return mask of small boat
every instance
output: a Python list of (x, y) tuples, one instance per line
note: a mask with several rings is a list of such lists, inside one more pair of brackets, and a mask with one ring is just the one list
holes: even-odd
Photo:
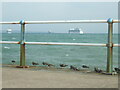
[(10, 29), (7, 29), (7, 33), (10, 33), (8, 34), (12, 33), (12, 29), (8, 28)]
[(83, 34), (83, 31), (81, 29), (80, 34)]

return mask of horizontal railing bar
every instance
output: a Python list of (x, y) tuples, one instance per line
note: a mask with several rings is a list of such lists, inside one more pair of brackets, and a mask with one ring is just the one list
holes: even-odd
[[(53, 24), (66, 23), (107, 23), (107, 20), (57, 20), (55, 21), (25, 21), (25, 24)], [(14, 21), (12, 22), (0, 22), (0, 24), (20, 24), (20, 21)], [(113, 20), (113, 23), (120, 23), (120, 20)]]
[[(34, 45), (67, 45), (80, 46), (107, 46), (107, 44), (91, 43), (63, 43), (49, 42), (25, 42), (25, 44)], [(14, 41), (0, 41), (0, 44), (20, 44), (20, 42)], [(113, 44), (114, 47), (120, 47), (120, 44)]]
[(0, 22), (0, 24), (20, 24), (20, 21), (14, 21), (12, 22)]
[(120, 44), (113, 44), (113, 47), (120, 47)]
[(62, 43), (50, 42), (25, 42), (25, 44), (29, 44), (38, 45), (67, 45), (80, 46), (106, 46), (106, 44), (101, 44), (89, 43)]
[(26, 24), (53, 24), (66, 23), (107, 23), (107, 20), (59, 20), (57, 21), (25, 21)]
[(120, 20), (113, 20), (113, 23), (120, 23)]
[(20, 44), (20, 42), (14, 41), (0, 41), (0, 44)]
[[(61, 20), (59, 21), (25, 21), (26, 24), (49, 24), (62, 23), (107, 23), (107, 20)], [(113, 23), (118, 23), (119, 22), (120, 24), (120, 21), (118, 20), (113, 20)]]
[[(106, 46), (106, 44), (101, 44), (87, 43), (63, 43), (49, 42), (25, 42), (25, 44), (38, 45), (67, 45), (80, 46)], [(0, 41), (0, 44), (20, 44), (20, 42), (12, 41)]]

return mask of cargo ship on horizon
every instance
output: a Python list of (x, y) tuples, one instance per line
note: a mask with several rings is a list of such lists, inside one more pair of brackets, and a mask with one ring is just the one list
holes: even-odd
[(72, 28), (70, 29), (69, 29), (68, 33), (71, 34), (71, 33), (78, 34), (83, 34), (83, 32), (81, 28)]

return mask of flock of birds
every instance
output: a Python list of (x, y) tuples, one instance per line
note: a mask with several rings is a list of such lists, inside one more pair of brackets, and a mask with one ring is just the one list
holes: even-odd
[[(98, 73), (102, 73), (104, 71), (102, 69), (95, 67), (94, 66), (94, 71)], [(80, 69), (72, 65), (70, 65), (70, 69), (76, 71), (80, 71)], [(49, 66), (47, 67), (55, 66), (55, 65), (47, 63), (48, 62), (42, 62), (42, 65)], [(63, 68), (68, 66), (69, 65), (63, 64), (59, 64), (60, 67)], [(120, 72), (120, 68), (114, 68), (115, 72), (119, 73)], [(82, 68), (86, 68), (86, 69), (90, 68), (90, 67), (86, 65), (82, 65)], [(32, 65), (37, 66), (35, 65), (39, 65), (40, 64), (36, 62), (32, 62)], [(14, 64), (17, 62), (14, 60), (10, 61)]]

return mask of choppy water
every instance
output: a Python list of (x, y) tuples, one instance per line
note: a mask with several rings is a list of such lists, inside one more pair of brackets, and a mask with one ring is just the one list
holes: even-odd
[[(104, 69), (106, 68), (107, 56), (107, 48), (105, 47), (97, 47), (79, 46), (57, 46), (49, 45), (51, 46), (45, 45), (26, 45), (26, 61), (27, 65), (32, 65), (31, 62), (33, 61), (37, 62), (41, 64), (43, 61), (46, 62), (54, 64), (57, 66), (61, 63), (64, 63), (70, 65), (74, 65), (78, 67), (82, 66), (82, 64), (85, 64), (91, 67), (97, 66)], [(33, 42), (31, 41), (38, 42), (63, 42), (80, 43), (107, 43), (107, 34), (86, 34), (82, 35), (76, 34), (60, 34), (52, 33), (54, 34), (36, 33), (27, 33), (25, 37), (26, 39), (24, 40), (28, 41)], [(5, 64), (11, 64), (11, 60), (16, 60), (17, 64), (19, 64), (20, 53), (20, 49), (19, 45), (13, 44), (3, 44), (2, 47), (2, 63)], [(20, 35), (19, 33), (15, 33), (9, 34), (6, 33), (2, 34), (2, 40), (5, 41), (19, 41), (20, 39)], [(116, 47), (114, 47), (113, 54), (113, 63), (114, 67), (116, 67), (118, 63), (118, 48)], [(113, 36), (113, 41), (114, 43), (118, 43), (118, 36), (119, 35), (115, 34)]]

